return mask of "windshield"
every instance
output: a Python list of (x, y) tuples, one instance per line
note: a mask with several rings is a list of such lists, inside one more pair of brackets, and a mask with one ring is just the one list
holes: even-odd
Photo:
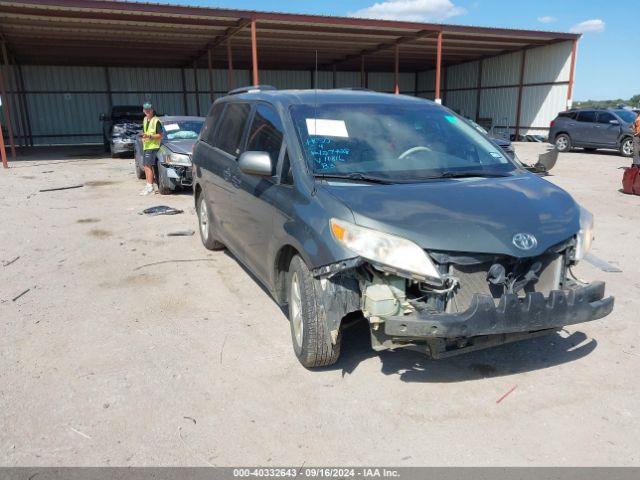
[(388, 180), (407, 181), (446, 176), (457, 173), (502, 174), (516, 170), (515, 165), (494, 145), (472, 126), (444, 108), (427, 105), (351, 104), (326, 104), (317, 106), (309, 105), (296, 105), (291, 107), (291, 113), (308, 163), (312, 172), (317, 175), (344, 175), (363, 174)]
[(167, 140), (190, 139), (197, 139), (200, 131), (203, 125), (204, 121), (200, 120), (191, 120), (187, 121), (172, 121), (168, 122), (163, 125), (166, 135)]
[(483, 127), (474, 121), (468, 118), (465, 118), (466, 121), (477, 130), (485, 135), (489, 135), (489, 132)]
[(636, 120), (637, 114), (630, 110), (622, 109), (615, 109), (617, 110), (613, 110), (616, 115), (621, 118), (624, 122), (628, 123), (632, 123)]

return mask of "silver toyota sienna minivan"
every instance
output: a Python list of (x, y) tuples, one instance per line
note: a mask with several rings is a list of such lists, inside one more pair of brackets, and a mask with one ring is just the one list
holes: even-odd
[(593, 237), (593, 217), (565, 191), (516, 164), (495, 144), (447, 108), (423, 99), (353, 90), (278, 91), (269, 86), (235, 90), (213, 104), (193, 152), (194, 195), (202, 241), (206, 249), (227, 249), (258, 278), (288, 314), (294, 352), (305, 368), (331, 365), (339, 359), (343, 319), (363, 316), (369, 322), (372, 347), (376, 350), (407, 348), (438, 358), (557, 331), (567, 325), (599, 319), (612, 312), (614, 298), (605, 296), (604, 282), (580, 283), (570, 271), (589, 251)]

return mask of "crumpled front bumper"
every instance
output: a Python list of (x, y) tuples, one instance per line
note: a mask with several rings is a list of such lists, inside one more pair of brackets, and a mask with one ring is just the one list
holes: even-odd
[(530, 332), (561, 327), (603, 318), (612, 312), (614, 302), (614, 297), (604, 298), (605, 288), (604, 282), (594, 282), (571, 290), (552, 291), (548, 297), (539, 292), (529, 293), (522, 300), (514, 294), (505, 294), (496, 307), (492, 296), (476, 294), (473, 298), (470, 306), (465, 312), (454, 314), (431, 314), (424, 311), (405, 316), (384, 317), (384, 333), (390, 337), (420, 339), (470, 337), (488, 335)]

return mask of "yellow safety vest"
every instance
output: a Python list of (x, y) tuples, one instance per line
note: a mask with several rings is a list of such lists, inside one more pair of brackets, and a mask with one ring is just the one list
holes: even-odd
[[(155, 135), (158, 121), (159, 121), (158, 117), (154, 116), (149, 122), (146, 116), (143, 121), (143, 133), (149, 135)], [(143, 150), (159, 149), (160, 147), (161, 139), (147, 139), (143, 141)]]

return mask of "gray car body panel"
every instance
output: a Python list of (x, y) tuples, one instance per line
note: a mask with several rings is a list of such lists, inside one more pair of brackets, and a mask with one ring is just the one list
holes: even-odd
[[(313, 177), (305, 160), (288, 108), (294, 104), (360, 103), (417, 104), (429, 108), (445, 108), (430, 101), (413, 97), (344, 90), (319, 91), (266, 91), (226, 96), (215, 102), (263, 102), (269, 104), (279, 112), (283, 125), (294, 181), (293, 185), (281, 184), (276, 176), (268, 180), (254, 196), (258, 199), (263, 198), (271, 217), (267, 224), (269, 238), (251, 247), (241, 246), (230, 238), (224, 226), (215, 219), (217, 206), (212, 199), (216, 189), (234, 190), (211, 173), (211, 152), (217, 149), (199, 139), (194, 149), (194, 183), (199, 185), (211, 206), (214, 217), (212, 224), (219, 239), (274, 293), (277, 289), (276, 264), (280, 250), (288, 246), (294, 247), (312, 270), (357, 256), (333, 239), (329, 224), (330, 218), (337, 218), (410, 239), (425, 249), (503, 254), (519, 257), (539, 255), (548, 248), (571, 238), (579, 231), (579, 207), (564, 190), (520, 168), (511, 177), (434, 180), (416, 184), (374, 185), (352, 182), (328, 182)], [(539, 241), (536, 248), (526, 252), (518, 251), (511, 242), (514, 234), (523, 232), (535, 235)], [(247, 219), (231, 217), (227, 221), (243, 222)], [(259, 249), (258, 254), (246, 250), (250, 248)]]

